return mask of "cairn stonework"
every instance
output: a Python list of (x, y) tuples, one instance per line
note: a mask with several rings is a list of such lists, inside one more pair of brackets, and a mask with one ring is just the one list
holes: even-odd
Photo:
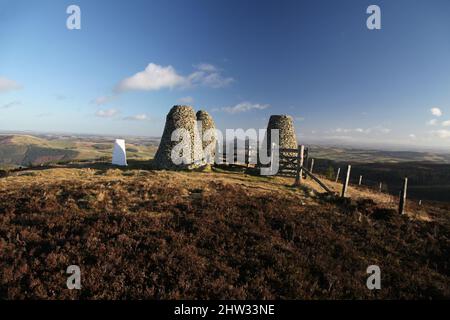
[(216, 143), (217, 139), (215, 129), (215, 124), (212, 117), (205, 111), (201, 110), (196, 113), (197, 123), (200, 126), (199, 131), (201, 134), (202, 142), (202, 146), (206, 163), (213, 164), (214, 162), (216, 150)]
[[(189, 106), (185, 106), (175, 105), (169, 112), (166, 118), (166, 122), (161, 141), (155, 156), (154, 161), (155, 167), (162, 169), (192, 169), (204, 165), (203, 151), (201, 137), (197, 125), (197, 120), (195, 112), (193, 108)], [(172, 150), (181, 143), (189, 143), (190, 149), (189, 161), (187, 163), (175, 164), (172, 160)], [(190, 138), (188, 142), (183, 139), (176, 141), (172, 141), (172, 133), (178, 129), (183, 129), (187, 131)]]
[(279, 129), (279, 148), (290, 149), (297, 149), (298, 144), (297, 143), (296, 135), (292, 117), (287, 115), (272, 115), (269, 120), (266, 136), (267, 147), (269, 151), (272, 143), (271, 134), (271, 129)]

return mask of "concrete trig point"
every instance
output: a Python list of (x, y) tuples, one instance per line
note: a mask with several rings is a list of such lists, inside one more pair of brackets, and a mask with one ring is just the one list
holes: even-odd
[(125, 140), (121, 139), (116, 139), (114, 145), (112, 160), (112, 164), (114, 165), (123, 166), (127, 166)]

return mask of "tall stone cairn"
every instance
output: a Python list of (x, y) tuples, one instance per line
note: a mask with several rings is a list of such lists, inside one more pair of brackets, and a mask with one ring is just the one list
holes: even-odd
[[(196, 115), (197, 120), (197, 124), (201, 126), (199, 132), (201, 133), (202, 145), (204, 156), (205, 161), (209, 164), (213, 164), (216, 150), (216, 141), (215, 124), (213, 119), (207, 111), (199, 110)], [(208, 147), (208, 150), (205, 149)]]
[[(196, 115), (194, 109), (189, 106), (185, 106), (175, 105), (168, 113), (162, 138), (154, 159), (154, 166), (160, 169), (192, 169), (204, 165), (203, 152), (202, 144), (196, 121)], [(171, 141), (172, 134), (176, 129), (180, 129), (182, 128), (188, 131), (190, 136), (191, 158), (191, 163), (177, 165), (172, 161), (171, 156), (172, 151), (175, 146), (180, 144), (180, 141)]]
[[(272, 115), (269, 120), (266, 136), (267, 147), (269, 151), (271, 146), (271, 129), (279, 129), (279, 148), (292, 149), (297, 149), (298, 146), (296, 136), (295, 130), (292, 117), (288, 115)], [(270, 155), (270, 151), (268, 152)]]

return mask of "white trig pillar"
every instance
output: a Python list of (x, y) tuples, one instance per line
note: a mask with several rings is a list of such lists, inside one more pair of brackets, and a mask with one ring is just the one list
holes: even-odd
[(125, 140), (121, 139), (116, 139), (114, 145), (112, 160), (112, 164), (114, 165), (123, 166), (127, 166), (127, 160), (126, 153)]

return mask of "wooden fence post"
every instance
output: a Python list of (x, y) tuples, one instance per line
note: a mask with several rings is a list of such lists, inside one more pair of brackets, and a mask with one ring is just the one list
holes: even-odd
[(335, 182), (338, 182), (340, 173), (340, 168), (338, 168), (336, 176)]
[(360, 174), (359, 181), (358, 185), (360, 186), (362, 184), (362, 180), (363, 176), (361, 175)]
[(399, 214), (402, 215), (404, 214), (405, 207), (406, 203), (407, 191), (408, 179), (409, 178), (405, 177), (402, 190), (401, 193), (399, 204)]
[(314, 163), (314, 158), (311, 159), (310, 171), (311, 175), (313, 173)]
[(302, 176), (303, 174), (302, 169), (304, 158), (304, 145), (299, 145), (298, 148), (297, 161), (296, 174), (295, 186), (299, 186), (301, 184), (302, 180)]
[(345, 180), (343, 184), (342, 194), (341, 197), (345, 197), (348, 187), (349, 179), (350, 179), (351, 165), (348, 165), (347, 170), (346, 176)]

